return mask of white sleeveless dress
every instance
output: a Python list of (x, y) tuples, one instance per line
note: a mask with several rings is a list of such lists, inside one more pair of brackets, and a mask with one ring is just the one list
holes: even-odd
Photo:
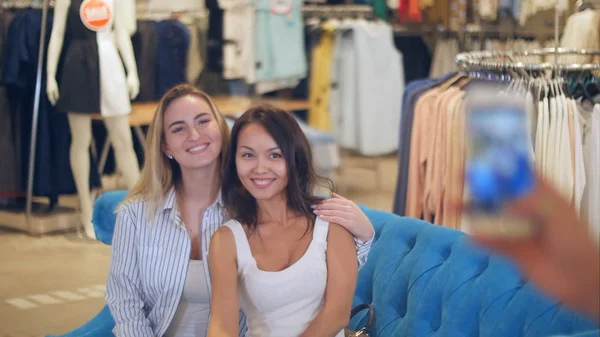
[[(230, 220), (224, 225), (230, 228), (234, 235), (236, 244), (238, 267), (238, 291), (241, 307), (247, 318), (248, 329), (245, 337), (296, 337), (302, 334), (315, 317), (322, 310), (327, 280), (327, 265), (326, 261), (327, 239), (329, 224), (318, 218), (315, 223), (312, 240), (304, 255), (290, 267), (278, 272), (260, 271), (252, 254), (248, 240), (242, 225), (237, 220)], [(344, 332), (340, 331), (335, 337), (344, 337)]]

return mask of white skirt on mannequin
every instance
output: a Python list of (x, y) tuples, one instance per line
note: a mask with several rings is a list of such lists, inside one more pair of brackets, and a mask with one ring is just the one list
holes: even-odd
[[(101, 115), (104, 117), (111, 117), (127, 115), (131, 112), (131, 105), (124, 67), (121, 59), (117, 50), (111, 23), (104, 28), (96, 32), (99, 58), (100, 76), (100, 91)], [(114, 16), (114, 0), (104, 0), (110, 8)]]

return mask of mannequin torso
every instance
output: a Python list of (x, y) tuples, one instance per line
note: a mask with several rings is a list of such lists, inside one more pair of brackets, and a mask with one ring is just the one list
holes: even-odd
[(66, 19), (66, 34), (69, 38), (66, 44), (65, 63), (60, 82), (60, 97), (56, 103), (57, 110), (63, 112), (90, 113), (98, 113), (100, 110), (100, 73), (99, 64), (98, 45), (96, 41), (96, 33), (86, 28), (80, 18), (79, 13), (79, 9), (83, 0), (66, 0), (70, 2)]
[(66, 60), (60, 82), (60, 97), (57, 102), (57, 110), (64, 112), (87, 113), (100, 113), (106, 117), (127, 115), (131, 109), (125, 74), (113, 37), (113, 25), (117, 19), (117, 15), (114, 0), (103, 0), (110, 10), (110, 20), (105, 26), (96, 31), (92, 31), (85, 26), (80, 15), (80, 9), (85, 0), (70, 0), (66, 22), (66, 33), (70, 38), (66, 46)]

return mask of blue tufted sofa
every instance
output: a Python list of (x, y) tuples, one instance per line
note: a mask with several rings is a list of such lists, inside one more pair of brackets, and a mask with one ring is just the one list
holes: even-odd
[[(555, 301), (539, 293), (535, 287), (525, 281), (512, 264), (500, 257), (491, 255), (471, 245), (466, 235), (454, 230), (429, 224), (418, 220), (399, 217), (394, 214), (362, 207), (376, 229), (376, 238), (367, 262), (360, 270), (353, 304), (370, 303), (375, 307), (375, 317), (370, 336), (389, 337), (423, 337), (427, 336), (452, 337), (495, 337), (576, 336), (585, 337), (600, 336), (600, 331), (596, 323), (561, 306)], [(93, 218), (97, 239), (107, 244), (111, 244), (115, 218), (114, 209), (125, 196), (125, 191), (107, 192), (96, 201)], [(111, 337), (114, 322), (106, 306), (99, 314), (86, 324), (62, 337)], [(366, 320), (366, 311), (353, 318), (350, 325), (356, 328)]]

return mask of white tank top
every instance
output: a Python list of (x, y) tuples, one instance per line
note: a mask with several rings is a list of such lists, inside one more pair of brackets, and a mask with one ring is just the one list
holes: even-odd
[[(328, 230), (329, 224), (318, 218), (313, 233), (313, 238), (304, 255), (295, 263), (282, 271), (276, 272), (263, 271), (259, 269), (251, 251), (247, 236), (241, 224), (235, 220), (228, 221), (225, 225), (231, 229), (235, 238), (237, 252), (238, 270), (238, 291), (241, 307), (247, 317), (248, 330), (245, 337), (296, 337), (301, 335), (322, 308), (324, 303), (324, 298), (327, 281), (327, 270), (326, 255)], [(335, 336), (343, 337), (343, 330)]]
[(202, 260), (190, 260), (188, 272), (182, 296), (179, 303), (174, 317), (170, 323), (167, 331), (164, 336), (167, 337), (202, 337), (206, 336), (209, 322), (210, 307), (209, 294)]

